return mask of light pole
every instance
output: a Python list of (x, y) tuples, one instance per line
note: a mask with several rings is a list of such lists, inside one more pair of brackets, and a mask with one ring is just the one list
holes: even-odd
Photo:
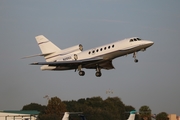
[(48, 95), (46, 95), (42, 98), (47, 99), (48, 102), (47, 101), (47, 105), (48, 103), (50, 99)]
[(106, 95), (107, 93), (109, 98), (112, 93), (113, 95), (113, 90), (110, 89), (106, 91)]

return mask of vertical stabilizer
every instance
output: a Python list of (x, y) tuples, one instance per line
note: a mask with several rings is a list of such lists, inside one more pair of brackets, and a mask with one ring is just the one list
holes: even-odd
[(45, 37), (46, 36), (40, 35), (38, 36), (35, 37), (35, 38), (41, 50), (42, 54), (46, 54), (56, 52), (62, 50), (59, 48)]
[(135, 120), (135, 117), (136, 111), (131, 111), (130, 114), (129, 118), (126, 120)]
[(65, 112), (63, 117), (62, 120), (69, 120), (69, 112)]

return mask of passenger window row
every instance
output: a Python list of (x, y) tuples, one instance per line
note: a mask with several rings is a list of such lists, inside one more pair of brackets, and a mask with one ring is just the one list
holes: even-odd
[(104, 50), (112, 48), (114, 48), (114, 45), (110, 46), (98, 49), (94, 50), (88, 52), (88, 54), (94, 54), (96, 52), (102, 51), (104, 48)]

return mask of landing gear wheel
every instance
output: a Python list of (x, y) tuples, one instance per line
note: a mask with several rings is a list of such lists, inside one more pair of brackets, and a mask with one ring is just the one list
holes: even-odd
[(102, 73), (100, 72), (96, 72), (95, 76), (96, 74), (96, 77), (101, 77)]
[(137, 63), (138, 61), (138, 59), (134, 59), (134, 62)]
[(79, 75), (82, 76), (86, 75), (85, 74), (85, 72), (83, 71), (79, 71)]

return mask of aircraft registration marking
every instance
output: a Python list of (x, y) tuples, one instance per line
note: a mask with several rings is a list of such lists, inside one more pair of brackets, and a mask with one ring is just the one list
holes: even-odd
[(62, 59), (65, 61), (73, 58), (70, 56)]

